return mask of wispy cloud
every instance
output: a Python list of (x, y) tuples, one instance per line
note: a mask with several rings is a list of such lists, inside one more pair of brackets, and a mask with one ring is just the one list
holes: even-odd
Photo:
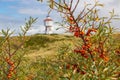
[(27, 33), (27, 34), (31, 34), (29, 35), (39, 33), (44, 33), (44, 26), (42, 25), (35, 25), (31, 27), (31, 28)]
[(21, 14), (30, 15), (41, 15), (46, 14), (48, 13), (40, 9), (36, 9), (32, 8), (34, 9), (28, 8), (22, 8), (24, 9), (20, 9), (18, 12)]

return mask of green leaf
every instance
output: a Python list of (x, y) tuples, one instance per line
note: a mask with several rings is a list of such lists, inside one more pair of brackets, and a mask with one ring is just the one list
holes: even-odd
[(104, 4), (96, 4), (96, 6), (99, 6), (104, 7)]
[(2, 33), (5, 37), (7, 35), (6, 30), (5, 32), (2, 28)]
[(53, 9), (54, 7), (54, 1), (52, 0), (49, 2), (49, 7)]

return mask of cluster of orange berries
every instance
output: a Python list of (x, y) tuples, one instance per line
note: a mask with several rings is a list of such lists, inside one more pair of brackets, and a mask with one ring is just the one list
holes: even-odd
[(101, 55), (100, 53), (100, 58), (101, 58), (106, 62), (110, 61), (109, 60), (109, 57), (102, 53)]
[(14, 62), (9, 59), (11, 58), (7, 58), (5, 59), (9, 67), (7, 77), (9, 80), (11, 78), (13, 73), (15, 73), (15, 67)]
[[(88, 35), (90, 35), (90, 33), (92, 30), (93, 29), (89, 29), (86, 33), (85, 35), (83, 32), (82, 32), (79, 34), (80, 36), (87, 35), (85, 36), (84, 37), (83, 39), (84, 43), (80, 48), (74, 49), (75, 54), (76, 53), (80, 53), (82, 57), (83, 56), (84, 58), (88, 58), (89, 54), (87, 54), (92, 52), (88, 49), (90, 49), (92, 45), (90, 42), (90, 37)], [(88, 51), (89, 51), (89, 52), (88, 53)]]
[(90, 36), (92, 32), (96, 32), (98, 31), (94, 28), (89, 28), (86, 34), (86, 36)]
[(74, 33), (74, 36), (79, 37), (86, 35), (84, 36), (90, 36), (92, 32), (96, 32), (97, 30), (94, 28), (89, 28), (85, 34), (85, 32), (80, 30), (80, 27), (78, 27), (70, 26), (69, 29), (69, 31)]
[(80, 31), (80, 28), (78, 27), (70, 26), (69, 29), (70, 32), (76, 32)]
[[(83, 56), (84, 58), (88, 58), (89, 54), (88, 56), (88, 50), (91, 46), (91, 44), (85, 44), (87, 45), (83, 45), (80, 49), (74, 49), (75, 54), (76, 53), (80, 53), (82, 57)], [(90, 54), (90, 51), (89, 52)]]
[(81, 36), (79, 35), (84, 35), (84, 32), (79, 30), (81, 29), (79, 27), (75, 27), (71, 26), (69, 27), (69, 31), (74, 33), (74, 36), (79, 37)]
[[(110, 61), (109, 60), (109, 58), (105, 53), (105, 51), (101, 52), (100, 49), (96, 48), (93, 50), (89, 50), (89, 53), (88, 50), (91, 46), (92, 45), (85, 46), (83, 45), (81, 49), (74, 49), (75, 54), (76, 53), (80, 53), (82, 57), (87, 58), (88, 58), (89, 54), (88, 56), (88, 53), (92, 54), (94, 52), (99, 53), (99, 57), (101, 58), (106, 62)], [(95, 60), (95, 59), (94, 58), (94, 60)]]
[(109, 58), (106, 54), (106, 52), (103, 48), (103, 50), (100, 50), (100, 48), (96, 48), (95, 46), (94, 50), (95, 52), (100, 54), (99, 57), (101, 58), (106, 62), (110, 61), (109, 60)]
[[(90, 37), (92, 32), (96, 32), (97, 30), (93, 28), (89, 28), (86, 33), (82, 32), (77, 33), (79, 32), (77, 31), (78, 32), (74, 32), (74, 36), (78, 37), (83, 36), (84, 36), (83, 41), (86, 43), (82, 45), (82, 47), (75, 49), (74, 50), (75, 53), (80, 53), (82, 57), (83, 55), (84, 58), (88, 58), (88, 57), (90, 53), (91, 54), (94, 52), (100, 53), (99, 57), (101, 58), (106, 62), (110, 61), (109, 60), (109, 57), (102, 53), (105, 53), (103, 51), (101, 52), (99, 48), (95, 48), (94, 50), (90, 50), (90, 49), (92, 46), (92, 44), (90, 42)], [(102, 44), (101, 44), (99, 45), (104, 45)], [(78, 29), (77, 28), (77, 30), (78, 30)], [(118, 52), (118, 51), (117, 50), (117, 52)], [(89, 53), (89, 54), (88, 54), (88, 53)]]
[(81, 71), (78, 65), (79, 64), (67, 64), (66, 67), (66, 69), (72, 69), (74, 71), (72, 72), (83, 74), (83, 75), (87, 73), (86, 72), (82, 70)]

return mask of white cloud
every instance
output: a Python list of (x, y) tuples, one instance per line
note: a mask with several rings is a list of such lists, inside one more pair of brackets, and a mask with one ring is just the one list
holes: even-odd
[(52, 27), (52, 32), (55, 33), (59, 34), (60, 33), (64, 33), (65, 32), (65, 28), (64, 30), (63, 26), (58, 25), (60, 24), (54, 23)]
[(18, 12), (21, 14), (32, 15), (39, 15), (46, 14), (46, 12), (45, 12), (40, 9), (36, 9), (26, 8), (22, 8), (24, 9), (20, 9)]
[(32, 34), (40, 33), (39, 29), (33, 29), (35, 28), (31, 29), (27, 32), (27, 33), (31, 35)]
[(45, 26), (36, 24), (34, 25), (33, 25), (27, 33), (27, 34), (31, 34), (29, 35), (39, 33), (44, 33), (45, 28), (43, 27)]
[[(120, 8), (119, 10), (120, 6), (120, 0), (114, 1), (116, 0), (101, 0), (100, 2), (104, 3), (105, 4), (104, 9), (111, 10), (112, 9), (116, 9), (116, 13), (117, 12), (120, 12)], [(120, 14), (120, 13), (119, 13), (119, 14)]]

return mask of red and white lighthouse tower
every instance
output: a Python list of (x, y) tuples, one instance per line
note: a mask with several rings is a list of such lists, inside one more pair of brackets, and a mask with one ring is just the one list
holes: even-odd
[(45, 30), (45, 34), (52, 34), (53, 33), (52, 28), (53, 24), (53, 20), (51, 19), (49, 15), (45, 18), (47, 19), (44, 19)]

